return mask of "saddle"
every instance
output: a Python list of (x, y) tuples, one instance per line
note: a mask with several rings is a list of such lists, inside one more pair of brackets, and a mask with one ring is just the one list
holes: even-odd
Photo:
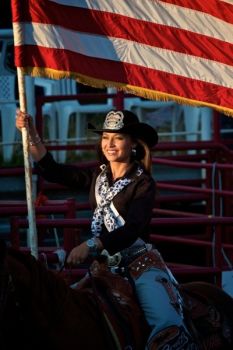
[(128, 279), (122, 277), (121, 275), (113, 273), (109, 270), (100, 268), (94, 272), (92, 267), (92, 271), (89, 278), (82, 285), (81, 289), (89, 292), (97, 304), (100, 311), (100, 315), (102, 315), (110, 331), (118, 350), (126, 349), (141, 350), (145, 348), (146, 339), (148, 338), (150, 331), (141, 309), (136, 298), (133, 286)]
[[(110, 330), (118, 349), (125, 349), (129, 348), (135, 350), (144, 349), (150, 333), (150, 329), (141, 310), (135, 293), (134, 288), (129, 279), (113, 273), (106, 268), (93, 268), (91, 276), (86, 282), (83, 288), (88, 290), (93, 296), (93, 299), (97, 302), (101, 313)], [(193, 290), (191, 285), (184, 284), (180, 286), (180, 292), (184, 302), (184, 315), (186, 325), (193, 337), (200, 346), (200, 349), (221, 349), (222, 342), (230, 343), (232, 339), (227, 339), (227, 334), (232, 334), (231, 330), (227, 330), (227, 326), (222, 318), (222, 314), (203, 292), (197, 290)], [(162, 345), (165, 339), (161, 339), (161, 344), (158, 344), (158, 350)]]

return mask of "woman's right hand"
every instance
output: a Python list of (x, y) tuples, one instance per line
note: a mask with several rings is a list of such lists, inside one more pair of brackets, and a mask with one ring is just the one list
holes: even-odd
[(17, 108), (16, 115), (16, 128), (21, 131), (21, 129), (25, 127), (31, 129), (33, 128), (33, 117), (28, 114), (23, 112), (18, 109)]
[(16, 128), (21, 131), (22, 128), (28, 128), (29, 138), (30, 152), (34, 160), (37, 161), (41, 160), (43, 158), (47, 151), (34, 125), (32, 116), (17, 109), (16, 114)]

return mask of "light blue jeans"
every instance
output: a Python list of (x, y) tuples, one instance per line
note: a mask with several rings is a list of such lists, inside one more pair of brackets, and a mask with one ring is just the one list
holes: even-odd
[(143, 272), (141, 276), (134, 281), (135, 283), (136, 293), (141, 307), (144, 312), (146, 320), (151, 328), (151, 333), (147, 342), (157, 333), (161, 330), (170, 326), (180, 326), (182, 325), (186, 328), (183, 321), (182, 302), (179, 292), (175, 285), (175, 278), (173, 282), (172, 275), (160, 269), (152, 267), (148, 270)]

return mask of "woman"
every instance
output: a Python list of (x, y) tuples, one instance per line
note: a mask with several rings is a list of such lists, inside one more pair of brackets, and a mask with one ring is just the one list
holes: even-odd
[(175, 280), (165, 264), (157, 250), (151, 249), (151, 245), (147, 244), (149, 232), (148, 230), (154, 204), (156, 190), (154, 180), (151, 175), (151, 158), (150, 149), (156, 145), (158, 140), (157, 132), (150, 125), (140, 122), (135, 114), (129, 111), (122, 110), (120, 111), (111, 111), (107, 114), (102, 129), (97, 129), (91, 126), (93, 132), (100, 134), (99, 152), (102, 163), (91, 177), (76, 167), (57, 163), (46, 149), (36, 131), (31, 117), (21, 112), (17, 113), (16, 124), (17, 128), (28, 127), (30, 144), (30, 152), (37, 164), (38, 170), (43, 177), (50, 181), (76, 188), (90, 187), (90, 200), (93, 210), (93, 216), (91, 226), (92, 238), (73, 248), (66, 261), (74, 265), (83, 262), (91, 252), (107, 252), (111, 255), (115, 255), (128, 270), (135, 284), (135, 288), (140, 304), (151, 327), (151, 332), (147, 345), (147, 349), (197, 349), (186, 328), (183, 321), (182, 304)]

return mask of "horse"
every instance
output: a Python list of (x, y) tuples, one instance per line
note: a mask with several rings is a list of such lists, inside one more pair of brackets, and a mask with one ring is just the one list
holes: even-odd
[[(146, 341), (150, 331), (139, 306), (130, 283), (125, 278), (107, 271), (101, 272), (94, 277), (82, 289), (74, 289), (70, 287), (62, 276), (57, 272), (49, 270), (39, 261), (29, 254), (9, 247), (0, 241), (0, 341), (2, 350), (13, 349), (16, 345), (25, 349), (40, 349), (45, 346), (53, 350), (61, 350), (74, 348), (86, 350), (101, 349), (121, 350), (126, 349), (141, 350), (145, 348)], [(181, 294), (184, 299), (185, 306), (184, 310), (188, 328), (200, 345), (200, 349), (219, 350), (233, 349), (233, 303), (232, 298), (219, 288), (214, 285), (203, 282), (188, 282), (180, 285)], [(158, 345), (154, 350), (162, 348)]]

